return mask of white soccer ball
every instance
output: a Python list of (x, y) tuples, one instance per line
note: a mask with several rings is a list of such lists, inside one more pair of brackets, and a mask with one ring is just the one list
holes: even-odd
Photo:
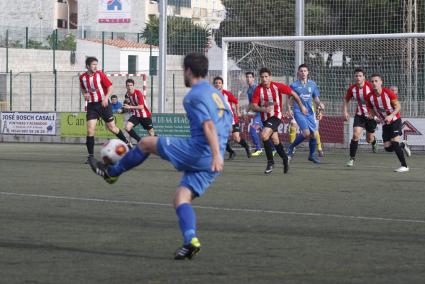
[(105, 164), (114, 164), (120, 160), (129, 150), (128, 146), (122, 141), (118, 139), (111, 139), (106, 142), (102, 147), (100, 152), (101, 156), (102, 159)]

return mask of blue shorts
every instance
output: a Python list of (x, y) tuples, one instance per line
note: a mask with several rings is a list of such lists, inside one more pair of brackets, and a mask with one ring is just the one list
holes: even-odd
[(305, 115), (302, 113), (298, 112), (294, 112), (294, 117), (298, 125), (300, 130), (303, 131), (307, 129), (308, 129), (313, 133), (317, 130), (317, 126), (315, 116), (314, 114)]
[(261, 118), (261, 114), (258, 112), (251, 120), (251, 127), (258, 129), (256, 128), (262, 128), (263, 126), (263, 124)]
[[(195, 143), (192, 138), (160, 137), (159, 137), (157, 145), (157, 151), (161, 158), (168, 161), (179, 171), (185, 172), (180, 182), (179, 186), (183, 186), (189, 189), (197, 196), (203, 195), (208, 187), (220, 173), (216, 172), (211, 172), (211, 165), (212, 159), (210, 151), (198, 143)], [(224, 153), (224, 148), (221, 152), (222, 156)]]

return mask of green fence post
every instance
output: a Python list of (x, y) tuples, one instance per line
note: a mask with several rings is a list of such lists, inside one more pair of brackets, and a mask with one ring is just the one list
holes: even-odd
[(55, 68), (54, 73), (54, 110), (56, 113), (57, 109), (57, 71)]
[(175, 92), (175, 73), (173, 73), (173, 114), (175, 114), (175, 97), (176, 99)]
[(9, 65), (8, 67), (9, 55), (8, 45), (9, 37), (9, 32), (10, 31), (6, 30), (6, 40), (5, 38), (6, 44), (5, 42), (6, 46), (6, 72), (9, 72)]
[(28, 27), (24, 28), (26, 29), (26, 37), (25, 44), (25, 48), (28, 49), (29, 34), (29, 28)]
[(9, 110), (12, 111), (13, 109), (12, 104), (13, 106), (13, 91), (12, 93), (13, 85), (13, 73), (11, 69), (9, 73), (10, 77), (10, 91), (9, 106)]
[(30, 101), (30, 111), (32, 111), (32, 73), (29, 73), (29, 85)]
[(52, 34), (52, 43), (53, 59), (53, 72), (55, 72), (55, 62), (56, 64), (55, 59), (56, 43), (56, 31), (58, 30), (54, 30)]
[(102, 72), (104, 72), (104, 66), (105, 66), (104, 62), (105, 44), (105, 33), (106, 32), (102, 31)]

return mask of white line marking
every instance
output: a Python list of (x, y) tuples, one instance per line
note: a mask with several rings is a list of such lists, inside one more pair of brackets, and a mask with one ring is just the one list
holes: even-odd
[[(240, 212), (270, 214), (307, 216), (337, 218), (358, 220), (373, 221), (398, 222), (407, 223), (414, 223), (425, 224), (425, 220), (409, 219), (388, 218), (378, 217), (356, 216), (334, 214), (322, 213), (300, 212), (287, 211), (267, 210), (256, 209), (236, 208), (217, 207), (209, 206), (193, 206), (194, 208), (219, 211)], [(172, 207), (172, 205), (168, 204), (152, 202), (132, 201), (124, 200), (116, 200), (93, 198), (87, 198), (64, 196), (27, 194), (8, 192), (0, 192), (0, 195), (6, 196), (10, 196), (31, 197), (48, 199), (67, 200), (83, 201), (104, 203), (138, 205), (144, 205), (162, 207)]]

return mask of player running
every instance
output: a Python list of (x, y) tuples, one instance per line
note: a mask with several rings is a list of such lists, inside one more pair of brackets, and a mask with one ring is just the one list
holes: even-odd
[(143, 163), (151, 153), (157, 155), (173, 164), (176, 169), (184, 173), (174, 197), (174, 205), (183, 237), (183, 246), (176, 250), (174, 258), (179, 259), (191, 258), (200, 251), (201, 246), (197, 236), (195, 214), (191, 204), (194, 198), (201, 196), (223, 168), (223, 155), (232, 124), (232, 113), (222, 95), (218, 94), (216, 89), (205, 80), (208, 70), (208, 60), (204, 55), (195, 53), (185, 56), (183, 64), (185, 85), (192, 88), (182, 101), (189, 120), (191, 134), (191, 138), (159, 137), (151, 136), (142, 138), (136, 147), (131, 150), (116, 164), (108, 167), (92, 158), (90, 162), (93, 171), (109, 183), (115, 183), (121, 174)]
[(394, 170), (397, 172), (408, 172), (409, 168), (407, 165), (403, 151), (403, 149), (408, 157), (411, 156), (411, 152), (407, 144), (399, 141), (402, 134), (402, 122), (400, 114), (401, 106), (396, 95), (389, 89), (382, 87), (382, 77), (378, 74), (373, 74), (371, 77), (371, 82), (373, 86), (373, 92), (368, 97), (366, 103), (370, 110), (370, 117), (377, 116), (383, 124), (382, 129), (382, 137), (385, 150), (389, 152), (395, 152), (402, 166)]
[[(259, 132), (262, 128), (263, 127), (261, 119), (261, 115), (258, 111), (256, 114), (251, 120), (250, 124), (249, 133), (253, 142), (255, 146), (255, 151), (251, 155), (254, 157), (260, 156), (263, 153), (260, 141)], [(254, 72), (250, 71), (249, 71), (245, 73), (245, 74), (247, 85), (248, 83), (247, 95), (249, 103), (247, 111), (250, 111), (252, 106), (251, 103), (255, 88), (257, 87), (257, 83), (256, 85), (255, 80)]]
[[(320, 162), (315, 153), (317, 141), (315, 137), (315, 132), (318, 130), (316, 122), (316, 117), (315, 113), (318, 113), (325, 109), (319, 98), (320, 94), (317, 85), (313, 80), (308, 79), (309, 70), (306, 64), (301, 64), (298, 68), (298, 77), (299, 79), (290, 85), (292, 90), (298, 94), (302, 103), (309, 112), (306, 114), (302, 113), (298, 105), (294, 104), (293, 113), (295, 119), (301, 131), (297, 136), (295, 140), (288, 148), (288, 155), (290, 159), (293, 155), (293, 152), (296, 146), (302, 143), (305, 139), (309, 138), (309, 148), (310, 152), (308, 158), (308, 160), (319, 165)], [(313, 108), (313, 99), (316, 107), (316, 112)]]
[(151, 114), (146, 104), (145, 97), (142, 92), (134, 87), (134, 80), (128, 79), (126, 83), (127, 92), (125, 96), (125, 102), (129, 102), (124, 104), (123, 108), (132, 111), (132, 115), (126, 124), (125, 129), (129, 134), (133, 138), (138, 142), (141, 140), (140, 136), (132, 129), (140, 123), (144, 129), (147, 130), (150, 137), (155, 135), (152, 122)]
[(86, 145), (88, 153), (87, 162), (94, 154), (94, 139), (95, 129), (98, 119), (101, 118), (106, 124), (107, 129), (114, 134), (121, 140), (130, 146), (129, 142), (126, 138), (121, 130), (117, 127), (116, 127), (111, 104), (109, 99), (112, 92), (112, 84), (105, 74), (97, 69), (98, 61), (95, 57), (89, 57), (85, 60), (87, 71), (79, 77), (81, 90), (83, 95), (88, 103), (86, 117), (87, 123), (87, 130)]
[[(239, 111), (238, 99), (229, 91), (223, 89), (223, 81), (222, 77), (218, 76), (213, 79), (213, 83), (215, 88), (220, 91), (229, 107), (232, 112), (233, 118), (232, 131), (231, 138), (239, 144), (245, 149), (248, 158), (251, 158), (250, 148), (245, 139), (243, 139), (240, 135), (239, 118), (239, 114), (238, 109)], [(235, 151), (231, 147), (229, 141), (226, 146), (226, 150), (229, 154), (229, 160), (234, 159), (236, 155)]]
[(257, 112), (260, 112), (263, 125), (261, 135), (267, 158), (267, 166), (264, 174), (268, 174), (272, 172), (274, 167), (273, 150), (273, 143), (277, 152), (283, 161), (284, 173), (287, 173), (289, 169), (288, 159), (284, 147), (281, 143), (278, 134), (278, 129), (282, 121), (282, 94), (293, 96), (298, 105), (302, 113), (307, 113), (307, 109), (305, 108), (297, 94), (288, 86), (283, 84), (272, 81), (271, 72), (268, 68), (262, 68), (259, 73), (260, 75), (261, 84), (256, 87), (251, 103), (252, 103), (252, 109)]
[[(294, 118), (293, 113), (291, 109), (293, 105), (293, 100), (288, 100), (288, 104), (287, 106), (288, 112), (287, 117), (291, 118), (290, 119), (289, 130), (289, 142), (290, 144), (294, 143), (296, 137), (299, 130), (298, 124)], [(315, 121), (317, 126), (317, 130), (314, 133), (316, 140), (317, 152), (319, 157), (324, 157), (323, 146), (321, 142), (321, 137), (319, 131), (319, 124), (321, 120), (323, 117), (323, 112), (321, 109), (319, 112), (315, 113)], [(295, 154), (295, 152), (296, 148), (293, 149), (293, 154)], [(313, 110), (315, 110), (314, 103), (313, 104)]]
[(353, 135), (350, 144), (350, 158), (346, 165), (350, 167), (354, 166), (355, 159), (359, 141), (364, 128), (366, 131), (366, 141), (372, 145), (372, 149), (375, 154), (377, 151), (377, 143), (375, 135), (375, 130), (377, 126), (377, 123), (375, 119), (369, 115), (369, 110), (366, 103), (367, 101), (367, 97), (372, 93), (373, 89), (372, 85), (365, 79), (364, 71), (361, 69), (354, 69), (354, 75), (355, 83), (348, 88), (344, 101), (344, 105), (343, 109), (345, 122), (349, 120), (350, 116), (348, 109), (349, 102), (353, 99), (357, 102), (357, 106), (353, 124)]

